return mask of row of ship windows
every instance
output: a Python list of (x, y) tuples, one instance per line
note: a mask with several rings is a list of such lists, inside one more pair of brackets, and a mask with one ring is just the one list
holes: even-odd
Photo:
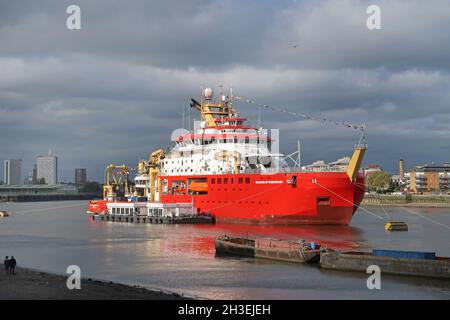
[(226, 200), (222, 201), (220, 200), (216, 201), (212, 200), (213, 201), (205, 200), (198, 200), (194, 202), (196, 203), (200, 202), (201, 203), (234, 203), (243, 204), (241, 203), (250, 204), (269, 204), (269, 201), (239, 201), (229, 200), (231, 201)]
[[(235, 143), (250, 144), (254, 144), (271, 145), (264, 139), (242, 138), (224, 139), (208, 138), (205, 138), (201, 139), (195, 139), (194, 142), (195, 145), (206, 145), (214, 143)], [(187, 140), (182, 142), (178, 142), (177, 145), (181, 147), (185, 147), (192, 143), (192, 140)]]
[[(170, 173), (168, 172), (172, 173), (189, 172), (194, 172), (193, 169), (176, 169), (178, 170), (172, 169), (167, 169), (163, 172)], [(196, 170), (196, 172), (203, 172), (205, 171), (210, 172), (211, 170), (211, 168), (203, 169), (204, 168)], [(225, 169), (220, 167), (219, 166), (218, 171), (222, 171)], [(239, 168), (242, 170), (245, 168), (243, 167)]]
[[(235, 179), (233, 178), (216, 178), (211, 178), (211, 184), (216, 184), (216, 180), (217, 182), (217, 184), (222, 184), (223, 181), (223, 184), (227, 184), (230, 182), (231, 184), (235, 183)], [(241, 177), (237, 179), (238, 183), (240, 184), (244, 183), (244, 178)], [(248, 184), (250, 183), (250, 177), (245, 177), (245, 183)]]
[[(182, 166), (184, 161), (188, 162), (187, 158), (186, 160), (176, 160), (177, 163), (181, 163)], [(171, 163), (174, 164), (175, 162), (175, 160), (172, 160)], [(190, 162), (193, 163), (193, 159), (191, 159)], [(170, 161), (166, 161), (167, 165), (169, 162)], [(203, 158), (201, 158), (201, 160), (202, 162)]]
[(136, 213), (138, 212), (138, 208), (114, 208), (113, 206), (112, 210), (112, 214), (129, 214)]

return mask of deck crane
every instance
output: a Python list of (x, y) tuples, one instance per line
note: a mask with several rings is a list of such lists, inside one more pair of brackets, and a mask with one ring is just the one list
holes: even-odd
[(149, 160), (143, 160), (139, 162), (138, 169), (139, 174), (144, 175), (148, 175), (149, 179), (149, 189), (146, 188), (144, 195), (148, 196), (150, 202), (154, 202), (159, 200), (157, 195), (160, 185), (159, 187), (158, 177), (160, 173), (161, 161), (165, 155), (165, 151), (162, 149), (158, 149), (150, 154)]
[[(111, 164), (106, 167), (105, 173), (105, 183), (103, 187), (103, 199), (113, 198), (123, 191), (124, 196), (126, 196), (128, 192), (128, 183), (129, 167), (125, 165), (117, 165)], [(120, 187), (123, 186), (123, 188)]]

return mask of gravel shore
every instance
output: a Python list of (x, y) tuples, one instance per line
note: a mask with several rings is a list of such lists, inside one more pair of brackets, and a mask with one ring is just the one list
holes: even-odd
[(26, 268), (18, 268), (15, 276), (7, 276), (2, 267), (0, 274), (0, 300), (51, 300), (55, 299), (64, 300), (104, 300), (108, 299), (119, 300), (177, 300), (185, 298), (177, 294), (158, 291), (154, 291), (139, 287), (135, 287), (111, 282), (107, 282), (90, 279), (81, 279), (81, 290), (69, 290), (66, 285), (67, 276), (46, 273)]

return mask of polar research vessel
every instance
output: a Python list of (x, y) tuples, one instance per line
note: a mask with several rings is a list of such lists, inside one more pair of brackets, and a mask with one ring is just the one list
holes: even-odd
[[(212, 89), (207, 88), (202, 91), (200, 101), (191, 98), (191, 107), (200, 113), (201, 120), (193, 130), (185, 130), (174, 136), (172, 145), (166, 149), (160, 149), (152, 153), (149, 160), (141, 161), (138, 166), (139, 174), (135, 177), (136, 184), (134, 192), (143, 197), (147, 201), (165, 204), (176, 203), (191, 203), (198, 214), (212, 215), (217, 222), (272, 224), (313, 224), (346, 225), (351, 221), (365, 193), (365, 177), (359, 170), (366, 148), (366, 144), (358, 143), (345, 166), (328, 165), (317, 167), (288, 166), (284, 156), (273, 147), (277, 142), (266, 130), (248, 125), (245, 118), (239, 117), (234, 105), (232, 93), (228, 95), (219, 94), (219, 98), (214, 98)], [(105, 193), (103, 199), (89, 206), (91, 211), (101, 210), (108, 201), (118, 201)]]

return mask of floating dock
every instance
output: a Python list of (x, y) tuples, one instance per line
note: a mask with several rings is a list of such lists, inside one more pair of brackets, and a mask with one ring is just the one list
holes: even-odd
[(367, 272), (367, 268), (371, 265), (377, 265), (380, 269), (382, 273), (400, 275), (450, 279), (450, 258), (442, 257), (436, 257), (434, 253), (426, 252), (399, 251), (391, 250), (382, 250), (374, 249), (372, 253), (362, 252), (340, 252), (328, 250), (322, 253), (320, 257), (320, 267), (324, 269), (347, 271)]
[(310, 245), (303, 240), (295, 241), (288, 241), (273, 239), (251, 239), (224, 235), (216, 238), (215, 242), (216, 254), (229, 255), (234, 255), (274, 260), (286, 262), (303, 263), (313, 263), (319, 261), (321, 249), (319, 247), (312, 249)]
[(213, 217), (208, 215), (196, 215), (192, 216), (172, 217), (167, 216), (165, 217), (157, 217), (147, 216), (133, 215), (121, 216), (100, 214), (96, 214), (92, 216), (93, 220), (107, 221), (116, 222), (141, 223), (164, 224), (213, 224), (215, 221)]
[(111, 202), (107, 204), (107, 210), (105, 214), (94, 214), (92, 217), (93, 220), (109, 221), (116, 222), (141, 223), (166, 224), (210, 224), (216, 222), (213, 216), (206, 214), (199, 214), (195, 209), (191, 203), (162, 203), (140, 202)]

